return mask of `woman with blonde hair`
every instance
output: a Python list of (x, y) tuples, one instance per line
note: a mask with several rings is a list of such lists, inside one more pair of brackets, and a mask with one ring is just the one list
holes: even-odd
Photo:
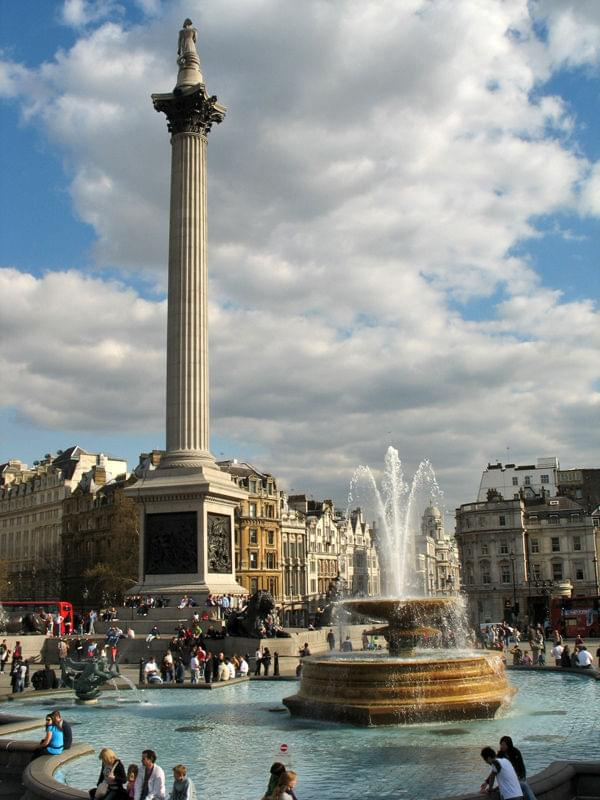
[(272, 795), (272, 800), (297, 800), (294, 790), (297, 783), (297, 774), (292, 771), (286, 771), (280, 774), (278, 783)]
[(127, 777), (124, 766), (115, 753), (111, 748), (103, 748), (100, 752), (99, 757), (102, 763), (102, 768), (97, 782), (97, 786), (89, 791), (90, 797), (94, 800), (128, 800), (128, 794), (123, 785), (127, 782)]

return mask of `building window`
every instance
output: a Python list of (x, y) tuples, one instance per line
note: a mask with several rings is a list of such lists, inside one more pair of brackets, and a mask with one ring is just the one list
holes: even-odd
[(539, 564), (532, 564), (531, 566), (532, 578), (533, 580), (537, 580), (537, 581), (541, 580), (541, 565)]
[(554, 581), (561, 581), (563, 578), (563, 570), (561, 562), (552, 562), (552, 576)]
[(552, 552), (560, 552), (560, 541), (559, 537), (552, 537), (551, 542), (551, 548)]
[(491, 584), (490, 564), (486, 562), (482, 562), (480, 565), (481, 576), (481, 580), (482, 584)]
[(250, 592), (253, 594), (257, 592), (258, 590), (258, 579), (253, 577), (250, 581)]
[(525, 487), (526, 486), (530, 486), (531, 484), (531, 480), (530, 476), (526, 476), (524, 480)]
[(266, 557), (266, 563), (267, 569), (271, 570), (275, 569), (275, 553), (271, 552), (267, 552)]
[(254, 479), (250, 479), (249, 482), (249, 492), (253, 494), (256, 494), (257, 488), (256, 480)]
[(500, 570), (501, 568), (501, 581), (503, 584), (507, 584), (511, 582), (510, 568), (508, 564), (502, 564)]
[(271, 546), (274, 545), (274, 532), (272, 531), (268, 531), (267, 534), (267, 544)]
[(575, 568), (575, 580), (579, 581), (583, 581), (585, 579), (584, 576), (584, 569), (582, 565), (576, 565)]
[(487, 543), (482, 543), (481, 546), (481, 553), (484, 555), (488, 555), (489, 548)]
[(506, 541), (502, 541), (500, 544), (500, 553), (503, 554), (508, 554), (509, 550), (508, 549), (508, 545)]
[(570, 517), (571, 522), (579, 522), (580, 520), (580, 514), (578, 513), (572, 513), (570, 516)]
[(518, 486), (518, 477), (512, 477), (512, 485), (514, 486)]
[(249, 557), (249, 563), (250, 569), (257, 569), (258, 567), (258, 553), (256, 552), (250, 552)]
[(536, 554), (540, 553), (540, 544), (538, 539), (531, 539), (531, 552), (532, 554)]
[(551, 514), (549, 517), (549, 523), (552, 524), (559, 524), (559, 516), (555, 514)]
[(506, 519), (505, 515), (500, 515), (499, 518), (499, 525), (501, 526), (505, 526), (506, 524)]
[(541, 477), (541, 483), (544, 484), (549, 484), (549, 475), (547, 474), (542, 474)]
[(574, 551), (581, 551), (582, 549), (581, 537), (577, 536), (576, 535), (573, 539), (573, 547)]
[(311, 579), (310, 583), (311, 587), (311, 593), (316, 593), (316, 579)]
[(249, 532), (249, 538), (250, 544), (257, 544), (258, 542), (258, 530), (255, 528), (251, 528)]
[(249, 503), (249, 516), (252, 518), (256, 518), (257, 514), (257, 507), (256, 503)]

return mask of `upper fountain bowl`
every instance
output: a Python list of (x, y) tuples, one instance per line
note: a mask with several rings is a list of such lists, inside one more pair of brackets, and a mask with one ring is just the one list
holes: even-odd
[(342, 601), (343, 607), (351, 612), (362, 615), (371, 619), (384, 621), (395, 628), (404, 629), (411, 629), (420, 627), (426, 624), (441, 625), (445, 617), (456, 608), (456, 599), (448, 597), (423, 597), (421, 598), (390, 599), (382, 598), (369, 598), (346, 600)]

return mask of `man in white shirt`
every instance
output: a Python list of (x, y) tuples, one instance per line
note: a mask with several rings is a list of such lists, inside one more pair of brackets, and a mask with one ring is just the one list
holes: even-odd
[(240, 677), (247, 677), (249, 670), (249, 665), (247, 661), (244, 657), (241, 657), (239, 667), (239, 673)]
[(233, 664), (229, 658), (225, 658), (225, 662), (228, 672), (228, 678), (233, 680), (236, 676), (235, 672), (235, 668)]
[(591, 653), (587, 651), (586, 647), (582, 645), (579, 649), (577, 656), (577, 663), (580, 668), (591, 668), (593, 664), (593, 659)]
[(145, 679), (147, 683), (161, 683), (163, 682), (155, 660), (152, 656), (147, 662), (144, 668)]
[(134, 786), (134, 800), (165, 800), (166, 795), (165, 774), (162, 768), (156, 764), (156, 753), (151, 750), (144, 750), (142, 753), (142, 762)]
[(502, 800), (523, 800), (523, 792), (517, 775), (514, 768), (509, 760), (500, 756), (496, 756), (495, 751), (490, 747), (484, 747), (481, 752), (481, 756), (491, 767), (491, 773), (481, 786), (479, 791), (484, 792), (491, 793), (495, 779), (497, 782)]
[(194, 684), (198, 683), (200, 669), (200, 665), (199, 660), (196, 654), (194, 654), (191, 656), (189, 668), (190, 668), (191, 683)]
[(555, 660), (555, 665), (560, 667), (561, 663), (561, 656), (564, 648), (560, 642), (556, 642), (551, 651), (551, 655)]

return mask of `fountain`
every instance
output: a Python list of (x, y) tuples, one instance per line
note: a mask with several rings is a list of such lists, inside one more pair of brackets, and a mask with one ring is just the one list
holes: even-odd
[(377, 513), (381, 538), (379, 551), (386, 588), (393, 597), (351, 599), (340, 602), (352, 614), (387, 623), (373, 632), (384, 636), (388, 647), (387, 654), (354, 653), (304, 659), (299, 693), (282, 700), (293, 716), (348, 722), (360, 725), (379, 725), (492, 717), (514, 691), (507, 682), (501, 656), (462, 649), (419, 650), (416, 645), (425, 639), (440, 640), (451, 627), (456, 644), (466, 644), (463, 608), (456, 597), (409, 597), (416, 588), (409, 569), (414, 563), (414, 531), (420, 515), (419, 497), (427, 493), (429, 503), (442, 497), (429, 461), (421, 464), (410, 487), (404, 480), (397, 450), (389, 447), (381, 493), (371, 472), (366, 466), (357, 470), (352, 482), (350, 501), (367, 500)]
[(62, 679), (64, 685), (74, 690), (77, 704), (96, 704), (101, 693), (100, 687), (105, 683), (112, 682), (116, 675), (109, 670), (106, 659), (100, 656), (96, 656), (81, 662), (68, 658), (61, 664)]

